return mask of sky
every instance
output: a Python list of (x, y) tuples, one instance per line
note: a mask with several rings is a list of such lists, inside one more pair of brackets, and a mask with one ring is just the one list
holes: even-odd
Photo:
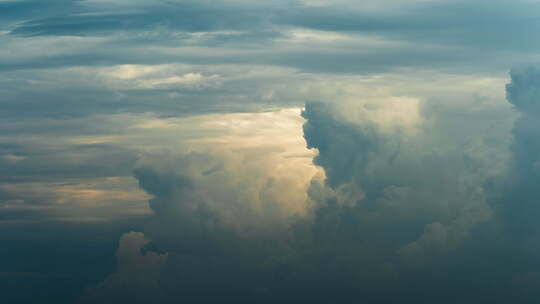
[(540, 93), (540, 43), (535, 38), (540, 28), (540, 0), (270, 0), (0, 0), (0, 293), (7, 303), (256, 303), (439, 303), (443, 304), (536, 303), (540, 293)]

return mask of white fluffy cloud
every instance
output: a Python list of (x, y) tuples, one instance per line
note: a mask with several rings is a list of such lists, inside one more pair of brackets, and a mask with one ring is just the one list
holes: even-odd
[[(241, 114), (217, 115), (192, 119), (185, 119), (184, 123), (195, 123), (199, 130), (217, 131), (216, 136), (208, 135), (183, 142), (188, 147), (183, 154), (174, 151), (151, 153), (141, 159), (135, 172), (143, 189), (154, 196), (151, 205), (160, 218), (183, 218), (196, 217), (195, 213), (207, 212), (219, 229), (231, 229), (245, 236), (261, 233), (287, 230), (293, 220), (310, 216), (314, 207), (307, 194), (307, 190), (313, 177), (321, 173), (311, 162), (313, 153), (305, 148), (305, 143), (300, 133), (302, 121), (297, 110), (285, 110), (278, 112), (251, 114)], [(176, 126), (171, 122), (167, 125), (157, 125), (155, 121), (153, 125), (162, 132), (169, 127), (173, 131)], [(177, 180), (169, 185), (163, 185), (168, 179)], [(148, 128), (153, 124), (146, 123), (143, 127)]]

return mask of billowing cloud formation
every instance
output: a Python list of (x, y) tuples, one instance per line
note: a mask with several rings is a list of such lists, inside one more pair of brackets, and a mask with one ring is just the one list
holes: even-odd
[[(191, 153), (179, 158), (147, 159), (135, 173), (143, 189), (155, 196), (150, 205), (157, 212), (145, 232), (156, 252), (166, 251), (169, 255), (159, 274), (163, 304), (180, 300), (207, 303), (220, 299), (233, 299), (240, 302), (308, 301), (316, 303), (362, 301), (373, 303), (411, 303), (426, 302), (451, 303), (536, 302), (539, 279), (537, 230), (536, 181), (535, 125), (538, 119), (535, 105), (538, 68), (513, 70), (511, 83), (507, 86), (508, 100), (520, 114), (513, 124), (493, 122), (508, 120), (506, 108), (490, 111), (432, 100), (405, 99), (382, 101), (378, 107), (370, 106), (370, 102), (360, 100), (344, 103), (307, 103), (302, 115), (305, 119), (304, 134), (308, 146), (319, 150), (314, 162), (325, 170), (325, 176), (313, 176), (309, 185), (293, 189), (304, 192), (311, 202), (309, 216), (296, 215), (284, 223), (273, 211), (284, 205), (294, 206), (295, 198), (288, 191), (287, 175), (278, 175), (260, 158), (267, 154), (259, 151), (257, 161), (263, 170), (256, 174), (251, 171), (249, 159), (225, 154)], [(263, 202), (274, 208), (257, 213)], [(249, 171), (250, 179), (237, 179)], [(234, 163), (235, 170), (226, 169), (229, 162)], [(272, 183), (262, 176), (272, 176)], [(203, 184), (204, 192), (196, 190)], [(118, 294), (127, 292), (120, 287)]]
[[(198, 129), (212, 131), (219, 128), (216, 138), (209, 133), (202, 137), (196, 137), (183, 143), (190, 146), (187, 150), (171, 147), (166, 151), (147, 151), (140, 159), (134, 173), (142, 188), (151, 195), (150, 206), (156, 215), (146, 224), (145, 236), (152, 240), (153, 247), (148, 249), (168, 252), (168, 259), (159, 272), (160, 292), (165, 292), (164, 302), (201, 297), (209, 300), (237, 294), (246, 300), (264, 296), (267, 289), (265, 276), (285, 260), (291, 252), (286, 242), (296, 239), (296, 226), (311, 219), (316, 206), (309, 196), (309, 190), (312, 180), (320, 180), (323, 175), (311, 162), (313, 153), (305, 148), (305, 143), (301, 135), (301, 118), (297, 109), (269, 113), (217, 115), (183, 120), (198, 124)], [(101, 296), (103, 288), (111, 284), (105, 282), (103, 286), (93, 291), (84, 301), (93, 302), (98, 297), (104, 301), (111, 299), (126, 301), (121, 295), (127, 287), (118, 286), (106, 290), (115, 293), (109, 297)], [(167, 130), (178, 128), (176, 118), (166, 122), (159, 120), (142, 123), (139, 128)], [(275, 252), (271, 255), (278, 263), (266, 259), (269, 252)], [(213, 289), (212, 293), (205, 292), (209, 288)], [(245, 289), (246, 294), (239, 295)]]
[[(439, 120), (422, 121), (410, 127), (405, 120), (400, 122), (388, 112), (388, 122), (374, 123), (369, 120), (377, 110), (368, 110), (351, 120), (345, 118), (358, 107), (363, 108), (363, 104), (347, 105), (345, 114), (335, 113), (341, 109), (323, 104), (307, 104), (304, 116), (308, 121), (305, 126), (306, 138), (309, 145), (319, 149), (319, 155), (315, 161), (324, 168), (328, 176), (328, 184), (338, 197), (337, 202), (348, 200), (349, 209), (336, 206), (338, 215), (356, 223), (343, 234), (356, 239), (361, 234), (366, 241), (385, 243), (404, 254), (416, 256), (430, 250), (443, 250), (457, 246), (474, 226), (489, 219), (491, 212), (481, 186), (501, 160), (496, 158), (501, 146), (491, 147), (484, 142), (466, 142), (459, 132), (454, 133), (452, 126), (443, 129), (438, 126)], [(338, 198), (342, 193), (351, 191), (362, 192), (361, 196)], [(398, 124), (390, 133), (385, 132), (386, 124)], [(449, 122), (457, 125), (460, 121), (447, 116)], [(434, 144), (435, 140), (444, 136), (444, 143)], [(418, 130), (407, 130), (414, 127)]]
[(149, 204), (155, 214), (155, 221), (150, 223), (147, 230), (149, 236), (167, 250), (178, 252), (204, 250), (209, 251), (218, 237), (229, 234), (248, 239), (263, 237), (284, 237), (297, 221), (312, 217), (314, 205), (307, 192), (312, 180), (323, 175), (311, 162), (312, 153), (306, 149), (301, 134), (301, 121), (298, 111), (293, 109), (272, 113), (248, 114), (235, 114), (213, 117), (217, 120), (198, 121), (221, 129), (218, 137), (205, 136), (192, 141), (189, 149), (182, 153), (172, 151), (148, 153), (140, 159), (134, 173), (142, 189), (154, 197)]
[[(161, 156), (159, 160), (143, 160), (153, 165), (143, 165), (135, 170), (135, 176), (144, 190), (155, 197), (149, 203), (159, 219), (158, 226), (163, 226), (166, 220), (171, 221), (171, 233), (175, 234), (174, 239), (193, 238), (192, 242), (202, 238), (198, 233), (215, 233), (220, 230), (229, 229), (246, 236), (264, 234), (264, 231), (278, 229), (283, 232), (288, 229), (292, 220), (309, 216), (311, 212), (311, 203), (306, 193), (311, 179), (317, 169), (298, 160), (296, 155), (284, 157), (275, 152), (255, 151), (233, 152), (219, 154), (199, 152), (191, 152), (183, 156), (171, 158), (167, 160), (167, 156)], [(202, 230), (191, 235), (191, 228)]]
[(507, 237), (509, 241), (517, 242), (513, 245), (520, 248), (528, 248), (527, 256), (531, 258), (538, 253), (537, 240), (540, 230), (536, 219), (540, 211), (539, 199), (540, 195), (538, 184), (540, 173), (538, 166), (540, 159), (540, 133), (539, 129), (540, 123), (540, 70), (536, 67), (526, 67), (512, 70), (511, 74), (512, 82), (507, 85), (507, 97), (509, 101), (520, 115), (512, 130), (513, 140), (511, 147), (512, 155), (512, 169), (510, 177), (505, 186), (500, 205), (502, 218), (508, 233)]

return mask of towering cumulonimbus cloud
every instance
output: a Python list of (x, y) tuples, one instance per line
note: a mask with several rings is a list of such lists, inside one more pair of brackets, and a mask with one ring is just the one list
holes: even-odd
[[(461, 133), (449, 131), (439, 125), (443, 122), (457, 125), (460, 121), (446, 113), (431, 113), (435, 115), (446, 116), (419, 120), (412, 125), (390, 119), (394, 127), (388, 127), (389, 121), (373, 121), (369, 110), (362, 113), (363, 117), (351, 117), (350, 113), (366, 107), (360, 102), (355, 104), (337, 105), (320, 103), (308, 104), (303, 114), (307, 121), (304, 127), (306, 140), (309, 146), (320, 150), (315, 162), (326, 170), (329, 190), (335, 193), (337, 203), (342, 200), (343, 193), (351, 193), (350, 188), (361, 194), (354, 197), (348, 208), (338, 203), (332, 212), (340, 218), (336, 225), (349, 225), (338, 229), (340, 236), (348, 235), (355, 240), (361, 235), (363, 240), (375, 241), (388, 251), (396, 251), (409, 258), (424, 259), (426, 254), (457, 247), (475, 226), (490, 219), (492, 211), (487, 201), (482, 185), (490, 176), (495, 159), (484, 159), (485, 154), (493, 153), (496, 148), (477, 140), (464, 143)], [(413, 103), (413, 111), (427, 111), (430, 105)], [(319, 229), (324, 233), (328, 233), (328, 229)]]
[[(540, 281), (536, 236), (540, 226), (534, 219), (537, 212), (537, 150), (540, 145), (536, 100), (539, 89), (540, 70), (530, 68), (512, 71), (512, 80), (507, 89), (509, 101), (520, 115), (513, 125), (493, 122), (508, 120), (508, 109), (495, 113), (434, 100), (399, 99), (383, 101), (377, 106), (361, 101), (334, 103), (307, 103), (304, 112), (304, 136), (308, 146), (319, 151), (313, 162), (325, 170), (323, 175), (304, 167), (272, 149), (255, 151), (236, 149), (207, 152), (190, 152), (183, 155), (160, 155), (143, 158), (134, 174), (143, 189), (154, 197), (150, 202), (155, 214), (143, 234), (128, 234), (121, 240), (118, 258), (126, 263), (101, 286), (108, 286), (127, 275), (135, 268), (125, 267), (131, 260), (141, 264), (140, 271), (151, 273), (149, 287), (157, 293), (161, 303), (193, 302), (204, 303), (233, 299), (241, 303), (309, 302), (318, 303), (357, 301), (371, 303), (493, 303), (499, 301), (518, 303), (534, 303), (538, 295), (536, 286)], [(130, 302), (120, 296), (115, 303)]]
[[(307, 194), (311, 178), (316, 171), (314, 166), (303, 168), (303, 164), (294, 165), (294, 158), (287, 159), (273, 152), (260, 151), (253, 155), (249, 152), (222, 151), (219, 155), (215, 152), (197, 152), (193, 151), (181, 156), (169, 155), (150, 156), (140, 162), (140, 167), (133, 172), (141, 187), (154, 197), (150, 200), (150, 206), (156, 216), (147, 225), (146, 234), (167, 250), (182, 253), (206, 254), (214, 251), (221, 246), (221, 238), (234, 237), (249, 239), (265, 236), (284, 237), (297, 220), (311, 217), (313, 204)], [(299, 170), (293, 174), (288, 170)]]
[[(133, 176), (138, 180), (140, 187), (153, 197), (149, 203), (154, 215), (146, 224), (144, 236), (151, 240), (146, 252), (151, 254), (156, 249), (167, 253), (166, 263), (158, 269), (160, 290), (168, 296), (160, 303), (175, 303), (180, 300), (204, 302), (217, 301), (225, 297), (244, 302), (251, 302), (267, 293), (267, 289), (286, 261), (295, 257), (290, 243), (300, 232), (294, 227), (309, 220), (313, 215), (314, 206), (307, 191), (313, 179), (320, 175), (320, 170), (311, 163), (312, 154), (304, 147), (300, 132), (301, 122), (296, 111), (294, 117), (289, 110), (274, 114), (268, 113), (249, 115), (232, 115), (218, 124), (221, 128), (218, 139), (222, 144), (218, 146), (207, 138), (184, 151), (147, 153), (139, 160)], [(237, 124), (244, 126), (250, 124), (260, 129), (237, 140)], [(299, 141), (290, 139), (290, 124), (295, 127)], [(105, 281), (117, 282), (116, 277), (130, 277), (120, 271)], [(266, 124), (271, 124), (275, 120), (275, 130), (266, 131)], [(260, 132), (267, 134), (262, 146), (259, 142)], [(289, 133), (284, 137), (281, 128), (285, 128)], [(117, 294), (129, 293), (119, 288)], [(253, 123), (259, 118), (263, 126)], [(100, 293), (101, 288), (91, 293)], [(230, 123), (232, 130), (226, 130)]]

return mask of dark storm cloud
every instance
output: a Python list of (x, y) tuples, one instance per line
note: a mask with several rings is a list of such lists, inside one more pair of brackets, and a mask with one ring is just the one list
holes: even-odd
[(511, 72), (511, 82), (507, 86), (507, 97), (510, 103), (514, 105), (519, 112), (525, 115), (533, 115), (539, 111), (538, 106), (539, 106), (537, 101), (540, 97), (540, 73), (538, 67), (523, 67), (514, 69)]
[[(323, 183), (315, 178), (309, 190), (310, 197), (318, 202), (312, 218), (298, 220), (287, 235), (247, 238), (224, 226), (216, 230), (221, 215), (205, 208), (210, 202), (193, 195), (194, 181), (200, 178), (187, 164), (171, 176), (169, 167), (144, 168), (135, 173), (144, 189), (155, 196), (151, 204), (158, 211), (152, 224), (146, 228), (145, 235), (125, 234), (118, 249), (118, 259), (125, 255), (138, 262), (143, 272), (136, 272), (131, 268), (120, 269), (85, 297), (83, 303), (138, 302), (127, 290), (136, 285), (142, 298), (151, 299), (153, 294), (163, 303), (174, 303), (180, 300), (207, 303), (223, 298), (247, 303), (258, 302), (265, 303), (306, 301), (315, 303), (363, 301), (370, 303), (491, 303), (496, 302), (533, 303), (537, 300), (540, 268), (537, 258), (537, 189), (535, 145), (537, 113), (538, 70), (532, 68), (512, 71), (512, 81), (508, 86), (508, 99), (521, 115), (512, 128), (513, 143), (508, 147), (487, 139), (483, 127), (492, 125), (493, 113), (482, 114), (466, 108), (451, 112), (452, 104), (421, 105), (429, 115), (424, 127), (414, 133), (388, 131), (384, 125), (367, 117), (363, 120), (351, 119), (349, 115), (359, 109), (355, 104), (344, 105), (308, 103), (303, 114), (307, 121), (304, 127), (307, 144), (319, 150), (315, 163), (324, 168), (328, 179)], [(504, 153), (507, 148), (511, 154), (507, 168), (494, 173), (490, 170), (500, 161), (487, 156)], [(140, 251), (151, 241), (161, 250), (144, 254)], [(462, 115), (476, 118), (463, 128)], [(244, 215), (238, 210), (236, 220), (242, 221)], [(204, 188), (211, 193), (216, 185)]]
[(539, 130), (540, 124), (540, 69), (536, 67), (525, 67), (512, 70), (511, 75), (512, 80), (507, 86), (507, 100), (514, 105), (515, 109), (520, 115), (513, 128), (513, 140), (511, 148), (513, 154), (511, 179), (507, 183), (505, 190), (502, 194), (500, 215), (509, 233), (508, 237), (511, 241), (515, 241), (515, 246), (519, 248), (527, 248), (527, 257), (532, 258), (537, 255), (540, 248), (536, 244), (540, 231), (537, 219), (540, 214), (540, 194), (538, 183), (540, 176), (539, 166), (540, 156), (540, 134)]
[[(316, 161), (328, 172), (328, 184), (335, 189), (351, 181), (365, 192), (365, 197), (352, 208), (345, 208), (336, 202), (329, 202), (328, 206), (320, 209), (318, 215), (319, 234), (326, 235), (331, 231), (336, 231), (330, 238), (335, 242), (342, 239), (349, 244), (373, 238), (372, 248), (384, 252), (385, 244), (402, 248), (390, 251), (386, 261), (393, 261), (393, 253), (415, 262), (411, 264), (394, 263), (397, 276), (403, 280), (416, 282), (411, 285), (384, 280), (379, 282), (384, 290), (393, 290), (403, 303), (409, 294), (411, 303), (420, 300), (413, 295), (422, 293), (422, 301), (478, 303), (487, 303), (499, 300), (533, 303), (538, 294), (532, 286), (538, 283), (537, 240), (538, 223), (533, 219), (537, 217), (538, 206), (535, 164), (537, 160), (536, 143), (538, 72), (537, 68), (526, 68), (512, 71), (512, 82), (507, 86), (508, 100), (522, 116), (514, 123), (509, 170), (502, 176), (492, 176), (464, 187), (473, 174), (486, 170), (483, 152), (479, 155), (469, 154), (467, 146), (459, 146), (457, 162), (444, 156), (444, 150), (436, 151), (436, 143), (420, 147), (415, 156), (421, 162), (416, 166), (406, 170), (401, 163), (407, 152), (407, 137), (403, 135), (398, 150), (388, 151), (390, 139), (369, 129), (348, 125), (336, 118), (335, 109), (319, 104), (306, 107), (306, 141), (320, 150)], [(396, 196), (399, 203), (413, 209), (422, 199), (428, 199), (425, 211), (451, 195), (460, 196), (456, 204), (463, 204), (466, 212), (445, 225), (438, 217), (436, 208), (424, 213), (416, 211), (414, 222), (397, 213), (387, 213), (383, 218), (390, 221), (379, 227), (362, 218), (368, 213), (376, 214), (386, 208), (383, 188), (390, 184), (407, 187), (413, 192), (422, 193), (425, 186), (431, 188), (437, 195), (431, 198), (422, 195), (409, 202), (405, 196)], [(445, 132), (445, 141), (453, 142), (450, 133), (451, 113), (439, 108), (435, 123), (444, 125), (443, 129), (431, 126), (429, 133)], [(423, 236), (415, 241), (411, 240), (419, 231), (413, 228), (418, 224), (425, 225)], [(478, 204), (479, 197), (481, 188), (493, 193), (486, 193), (485, 202)], [(343, 129), (353, 133), (348, 140), (342, 140)], [(506, 181), (496, 189), (492, 183), (493, 179)], [(471, 123), (469, 133), (478, 131), (478, 127)], [(389, 167), (372, 165), (379, 161), (387, 163)], [(448, 170), (457, 170), (448, 181)], [(383, 304), (392, 300), (377, 296)], [(453, 179), (463, 184), (453, 188)], [(353, 169), (348, 171), (342, 159)], [(464, 239), (453, 245), (456, 237)], [(473, 191), (464, 197), (463, 191)], [(413, 286), (423, 286), (422, 292)], [(438, 185), (444, 185), (444, 189), (437, 189)], [(474, 136), (486, 136), (480, 132)], [(368, 204), (367, 209), (358, 207)], [(395, 212), (400, 207), (394, 205)], [(486, 212), (494, 215), (486, 217)], [(493, 119), (487, 117), (475, 119)], [(424, 224), (436, 220), (431, 224)]]
[[(377, 138), (375, 126), (367, 126), (361, 129), (357, 129), (352, 125), (345, 123), (342, 124), (334, 121), (329, 123), (329, 119), (328, 114), (330, 105), (322, 103), (311, 103), (306, 105), (303, 117), (308, 121), (304, 126), (304, 135), (307, 140), (308, 148), (316, 148), (319, 152), (314, 161), (314, 163), (325, 168), (325, 170), (329, 185), (336, 187), (351, 180), (355, 171), (351, 170), (351, 166), (366, 164), (366, 158), (369, 154), (377, 153), (380, 143)], [(332, 142), (327, 141), (332, 137)]]
[[(487, 175), (486, 170), (490, 165), (485, 163), (484, 152), (494, 148), (487, 146), (481, 147), (483, 153), (475, 155), (478, 151), (469, 151), (468, 144), (463, 145), (461, 134), (452, 134), (454, 128), (448, 126), (444, 129), (439, 126), (445, 119), (433, 119), (416, 134), (403, 132), (387, 133), (378, 122), (347, 121), (340, 109), (328, 104), (307, 104), (303, 116), (308, 120), (304, 127), (307, 144), (319, 150), (315, 163), (323, 167), (327, 175), (327, 184), (335, 192), (325, 207), (319, 210), (320, 226), (317, 230), (322, 237), (348, 242), (359, 240), (370, 243), (394, 264), (401, 258), (407, 261), (427, 261), (459, 246), (474, 227), (488, 220), (492, 212), (480, 187)], [(447, 123), (458, 125), (456, 114), (447, 113), (438, 116), (446, 116)], [(437, 137), (445, 137), (444, 143), (436, 144)], [(344, 107), (352, 112), (360, 106)], [(368, 120), (369, 113), (363, 119)]]

